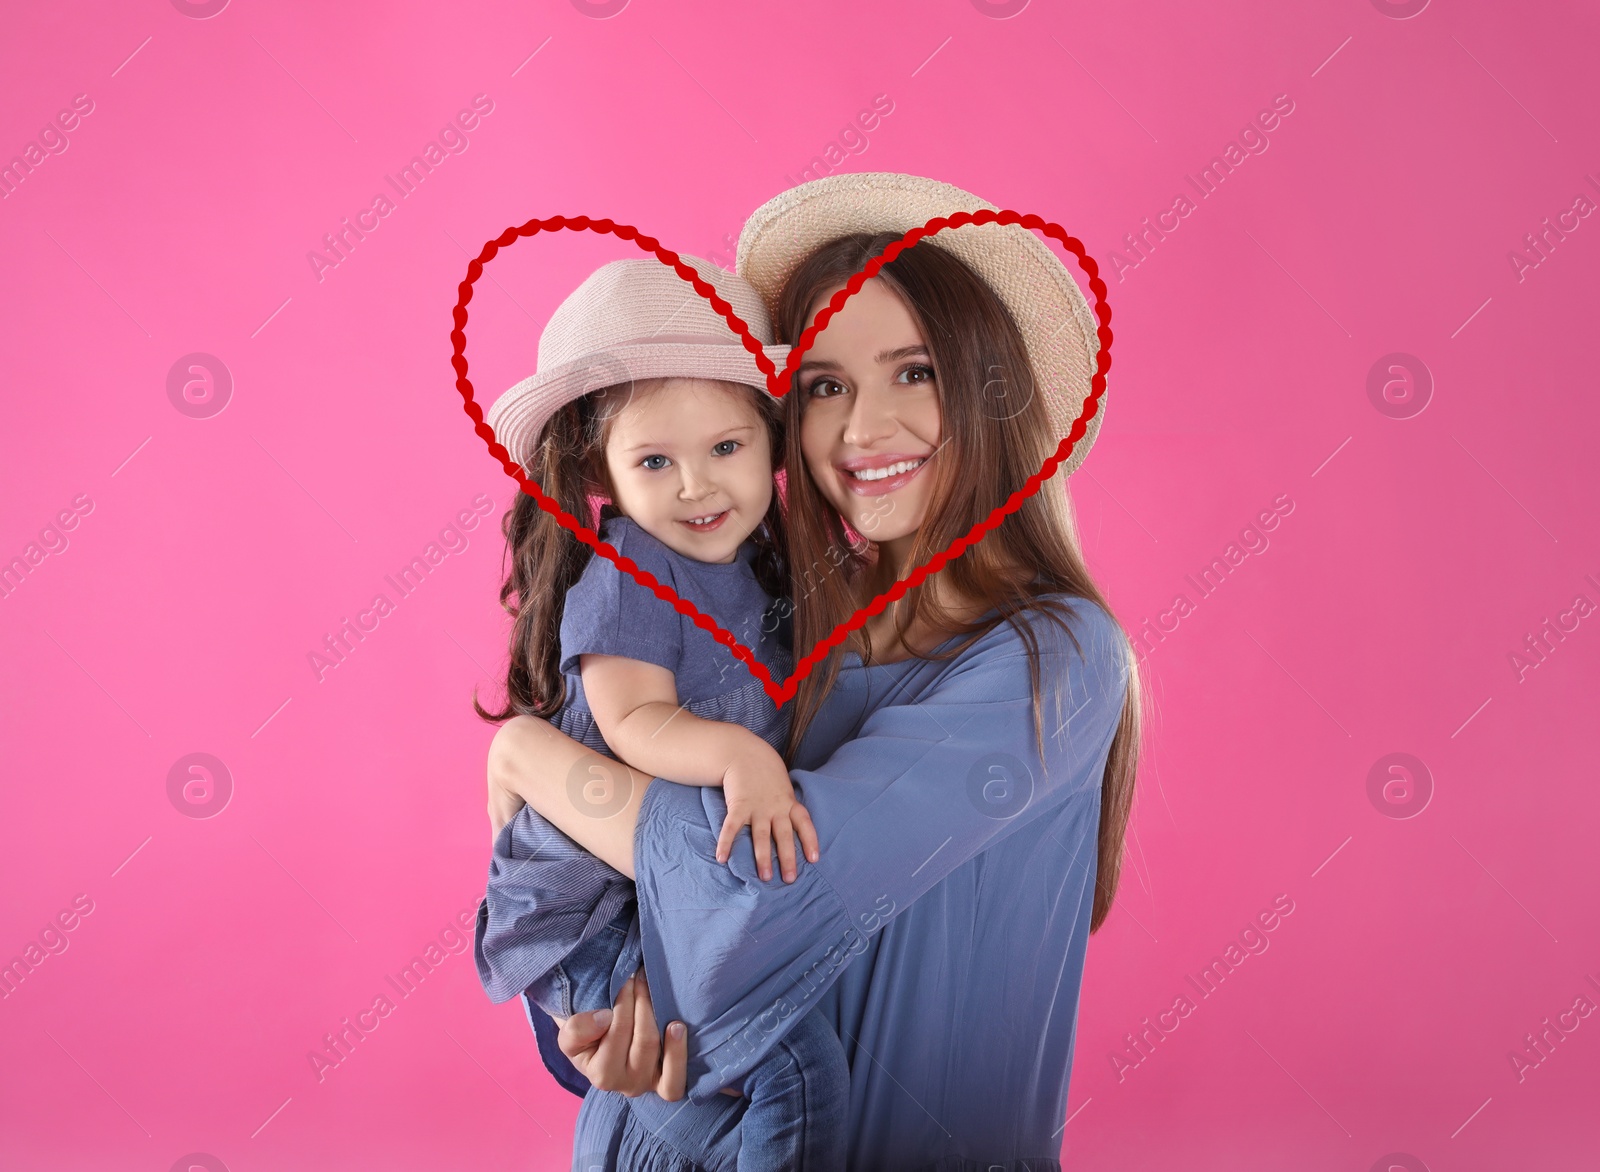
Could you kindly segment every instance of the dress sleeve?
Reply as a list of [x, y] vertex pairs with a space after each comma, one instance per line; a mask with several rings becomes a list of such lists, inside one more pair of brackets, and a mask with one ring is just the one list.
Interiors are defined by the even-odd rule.
[[[680, 619], [675, 609], [603, 556], [595, 552], [576, 584], [568, 590], [564, 603], [560, 637], [563, 672], [578, 672], [580, 654], [614, 655], [659, 665], [676, 673], [683, 653]], [[662, 545], [623, 519], [606, 530], [607, 542], [662, 584], [677, 588], [671, 561]]]
[[796, 882], [761, 881], [748, 850], [734, 852], [731, 866], [715, 862], [720, 792], [652, 780], [640, 811], [635, 842], [636, 880], [646, 967], [660, 1020], [683, 1019], [690, 1027], [688, 1095], [699, 1103], [742, 1078], [819, 998], [869, 937], [952, 871], [1077, 795], [1098, 790], [1125, 697], [1128, 667], [1125, 636], [1105, 612], [1092, 602], [1074, 598], [1070, 625], [1082, 652], [1058, 625], [1031, 612], [1024, 619], [1038, 638], [1041, 718], [1035, 724], [1027, 649], [1019, 633], [1005, 622], [975, 643], [919, 695], [891, 697], [823, 765], [790, 773], [818, 831], [821, 860], [813, 866], [800, 855]]

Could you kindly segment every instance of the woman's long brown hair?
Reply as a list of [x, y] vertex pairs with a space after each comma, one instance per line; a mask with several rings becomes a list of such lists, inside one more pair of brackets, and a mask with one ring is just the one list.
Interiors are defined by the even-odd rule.
[[[1033, 376], [1025, 340], [1006, 307], [990, 287], [954, 254], [923, 241], [881, 267], [878, 276], [901, 298], [921, 330], [935, 372], [943, 435], [931, 495], [906, 566], [921, 565], [991, 513], [1040, 468], [1059, 443]], [[1073, 612], [1046, 593], [1089, 599], [1112, 612], [1085, 565], [1064, 483], [1052, 479], [993, 530], [896, 604], [895, 644], [919, 618], [947, 636], [971, 636], [937, 659], [953, 658], [1002, 621], [1013, 623], [1029, 652], [1036, 732], [1043, 756], [1038, 641], [1021, 612], [1044, 614], [1079, 645], [1064, 617]], [[876, 545], [850, 532], [808, 474], [787, 477], [795, 649], [813, 648], [861, 605], [893, 584], [897, 568], [877, 562]], [[1091, 933], [1105, 921], [1117, 890], [1136, 776], [1140, 736], [1140, 691], [1135, 658], [1124, 634], [1128, 689], [1103, 776]], [[823, 246], [803, 261], [781, 292], [776, 323], [783, 341], [793, 344], [827, 297], [900, 236], [887, 234], [846, 236]], [[789, 747], [791, 756], [837, 677], [845, 646], [840, 645], [801, 682], [794, 699]], [[807, 403], [797, 378], [785, 401], [788, 468], [804, 469], [799, 426]], [[963, 623], [939, 599], [954, 596], [991, 603], [1000, 614]], [[872, 645], [863, 628], [853, 636], [864, 663], [872, 660]]]
[[[498, 598], [512, 619], [505, 705], [500, 711], [487, 711], [474, 694], [473, 708], [485, 721], [500, 722], [519, 714], [548, 718], [560, 711], [567, 699], [560, 663], [560, 631], [567, 592], [578, 582], [595, 552], [567, 531], [529, 495], [519, 491], [512, 507], [501, 518], [509, 562]], [[644, 384], [643, 380], [595, 391], [559, 409], [545, 427], [524, 471], [565, 511], [598, 531], [607, 519], [620, 515], [606, 466], [605, 444], [622, 400]], [[786, 527], [779, 493], [775, 490], [762, 524], [750, 535], [757, 545], [753, 569], [764, 590], [778, 598], [788, 590]], [[741, 387], [753, 397], [768, 432], [775, 470], [782, 466], [785, 449], [782, 409], [765, 390]], [[602, 498], [596, 510], [591, 498]]]

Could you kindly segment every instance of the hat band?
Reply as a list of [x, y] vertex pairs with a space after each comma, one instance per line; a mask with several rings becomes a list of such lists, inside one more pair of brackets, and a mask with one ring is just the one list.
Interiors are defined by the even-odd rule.
[[591, 343], [580, 357], [591, 355], [602, 355], [611, 350], [630, 348], [642, 348], [660, 344], [675, 345], [701, 345], [724, 346], [742, 349], [744, 344], [738, 336], [729, 333], [722, 335], [675, 334], [655, 334], [613, 341], [597, 345]]

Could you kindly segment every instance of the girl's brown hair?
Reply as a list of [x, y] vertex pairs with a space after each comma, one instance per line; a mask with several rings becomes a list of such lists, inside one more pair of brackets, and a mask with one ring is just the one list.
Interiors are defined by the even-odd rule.
[[[485, 720], [499, 722], [520, 714], [548, 718], [560, 710], [568, 698], [560, 666], [560, 632], [566, 595], [580, 578], [595, 552], [566, 530], [527, 493], [521, 492], [501, 520], [509, 563], [499, 595], [502, 607], [513, 617], [504, 708], [487, 711], [474, 694], [473, 709]], [[605, 458], [605, 446], [619, 409], [646, 380], [598, 390], [560, 408], [545, 426], [525, 471], [566, 512], [598, 531], [607, 519], [620, 515]], [[775, 598], [784, 595], [788, 587], [786, 526], [780, 494], [775, 490], [763, 521], [751, 535], [758, 549], [753, 568], [763, 588]], [[740, 387], [751, 395], [767, 428], [775, 471], [782, 463], [785, 450], [783, 408], [763, 390]], [[597, 511], [589, 498], [602, 497]]]
[[[907, 568], [925, 563], [1008, 499], [1059, 445], [1033, 376], [1025, 340], [1006, 307], [986, 282], [950, 252], [923, 241], [884, 265], [877, 276], [905, 303], [924, 338], [935, 373], [943, 436], [925, 516], [908, 556]], [[1062, 594], [1091, 600], [1112, 613], [1085, 564], [1064, 485], [1049, 481], [993, 530], [896, 604], [896, 644], [920, 616], [937, 631], [970, 636], [948, 652], [923, 658], [951, 659], [1004, 620], [1017, 628], [1029, 653], [1036, 731], [1043, 756], [1038, 641], [1020, 612], [1035, 611], [1059, 625], [1079, 645], [1064, 617], [1072, 608], [1042, 595]], [[795, 649], [814, 647], [862, 604], [891, 586], [899, 568], [878, 562], [875, 544], [848, 530], [808, 474], [787, 477]], [[1129, 685], [1103, 776], [1096, 885], [1090, 931], [1104, 923], [1117, 889], [1135, 781], [1140, 735], [1140, 693], [1136, 664], [1124, 633]], [[782, 341], [794, 344], [823, 301], [900, 235], [850, 235], [825, 244], [803, 261], [781, 291], [776, 324]], [[794, 701], [789, 747], [791, 756], [837, 677], [844, 649], [842, 644], [800, 682]], [[799, 439], [806, 398], [798, 376], [785, 402], [788, 468], [805, 468]], [[939, 599], [954, 596], [991, 603], [1000, 613], [992, 618], [961, 622]], [[853, 633], [864, 663], [873, 657], [865, 629]]]

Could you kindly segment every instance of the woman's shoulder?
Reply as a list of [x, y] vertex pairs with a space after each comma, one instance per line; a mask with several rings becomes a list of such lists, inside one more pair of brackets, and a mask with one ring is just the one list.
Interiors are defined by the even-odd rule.
[[997, 623], [969, 649], [983, 655], [1027, 653], [1031, 643], [1043, 650], [1079, 649], [1083, 657], [1112, 655], [1127, 641], [1120, 625], [1103, 605], [1089, 597], [1062, 592], [1054, 592], [1035, 596], [1013, 614]]
[[1072, 688], [1119, 693], [1126, 687], [1131, 666], [1131, 650], [1125, 633], [1105, 607], [1093, 599], [1078, 595], [1056, 593], [1034, 596], [1025, 607], [1004, 618], [956, 654], [926, 685], [958, 694], [968, 691], [991, 697], [1001, 693], [1032, 694], [1035, 665], [1043, 679], [1069, 681]]

